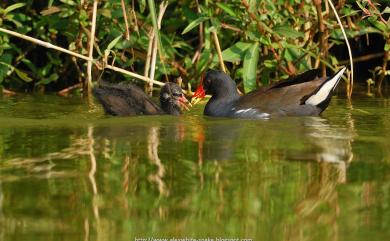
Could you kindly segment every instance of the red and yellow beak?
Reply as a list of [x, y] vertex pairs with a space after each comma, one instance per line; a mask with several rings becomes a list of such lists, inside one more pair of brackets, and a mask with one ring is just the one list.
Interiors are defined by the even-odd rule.
[[195, 92], [191, 100], [191, 104], [195, 105], [196, 104], [200, 101], [205, 97], [205, 91], [202, 85], [200, 85]]
[[187, 110], [188, 111], [192, 105], [187, 99], [184, 95], [183, 93], [177, 100], [178, 105], [183, 109]]
[[195, 105], [196, 104], [204, 98], [206, 94], [205, 95], [205, 91], [203, 87], [203, 76], [200, 82], [200, 84], [197, 89], [194, 93], [192, 98], [191, 100], [191, 104]]

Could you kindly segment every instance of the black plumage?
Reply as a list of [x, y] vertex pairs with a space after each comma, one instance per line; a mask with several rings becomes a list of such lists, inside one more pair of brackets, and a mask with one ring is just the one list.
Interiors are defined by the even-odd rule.
[[93, 89], [93, 93], [102, 105], [107, 114], [118, 116], [150, 115], [160, 115], [164, 114], [177, 115], [181, 115], [181, 108], [186, 108], [187, 104], [189, 103], [185, 97], [180, 86], [174, 83], [167, 83], [160, 89], [160, 106], [156, 103], [138, 87], [130, 83], [122, 82], [118, 84], [115, 84], [103, 82], [100, 86]]

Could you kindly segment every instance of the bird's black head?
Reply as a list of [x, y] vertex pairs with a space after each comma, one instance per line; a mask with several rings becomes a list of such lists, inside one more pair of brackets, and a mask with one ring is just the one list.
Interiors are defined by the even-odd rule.
[[176, 115], [180, 115], [181, 113], [181, 108], [188, 109], [188, 105], [189, 103], [187, 99], [185, 97], [180, 86], [174, 83], [169, 82], [164, 85], [161, 89], [160, 94], [160, 100], [161, 106], [164, 111], [169, 114]]
[[203, 83], [203, 87], [205, 90], [206, 94], [210, 94], [213, 95], [224, 92], [227, 88], [230, 89], [235, 90], [236, 86], [234, 81], [230, 78], [231, 77], [222, 71], [216, 70], [209, 70], [206, 74]]
[[204, 77], [200, 85], [194, 94], [194, 97], [198, 98], [202, 98], [206, 95], [204, 94], [209, 94], [213, 96], [220, 96], [229, 95], [234, 96], [238, 95], [235, 82], [231, 79], [229, 75], [228, 75], [222, 71], [216, 70], [209, 70]]

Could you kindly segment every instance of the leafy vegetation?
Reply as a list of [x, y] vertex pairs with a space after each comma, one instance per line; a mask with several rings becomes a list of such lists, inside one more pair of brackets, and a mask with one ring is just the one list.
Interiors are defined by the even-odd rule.
[[[94, 58], [134, 72], [148, 76], [149, 60], [148, 51], [150, 47], [159, 48], [155, 71], [154, 80], [171, 81], [181, 76], [184, 83], [196, 85], [201, 74], [209, 68], [219, 68], [219, 61], [212, 32], [216, 33], [228, 71], [239, 83], [244, 93], [253, 90], [259, 85], [266, 85], [311, 68], [333, 69], [344, 62], [335, 56], [347, 56], [339, 51], [344, 48], [344, 40], [333, 13], [329, 8], [327, 1], [317, 0], [293, 0], [287, 1], [271, 0], [193, 1], [188, 0], [170, 1], [161, 22], [161, 28], [158, 32], [158, 45], [151, 46], [151, 38], [157, 27], [160, 5], [157, 1], [136, 0], [128, 1], [107, 0], [99, 1]], [[88, 56], [92, 11], [92, 1], [78, 0], [58, 0], [38, 1], [27, 0], [22, 3], [16, 1], [7, 0], [0, 2], [0, 27], [18, 32]], [[36, 90], [57, 91], [67, 87], [86, 82], [86, 62], [56, 51], [46, 49], [0, 32], [0, 85], [13, 90]], [[370, 80], [379, 88], [390, 73], [387, 66], [390, 55], [390, 23], [389, 19], [390, 7], [386, 6], [386, 1], [357, 0], [353, 1], [334, 1], [350, 39], [356, 45], [362, 44], [368, 35], [379, 34], [383, 40], [382, 63], [372, 69], [374, 77]], [[125, 76], [104, 70], [104, 78], [117, 79], [132, 79]], [[100, 77], [101, 71], [95, 68], [95, 80]]]

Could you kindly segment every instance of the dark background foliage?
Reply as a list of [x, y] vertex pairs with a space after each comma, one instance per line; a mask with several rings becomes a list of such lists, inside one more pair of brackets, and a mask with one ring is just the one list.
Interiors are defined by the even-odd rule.
[[[335, 17], [326, 1], [316, 0], [262, 0], [200, 1], [181, 0], [169, 1], [159, 33], [161, 51], [157, 59], [155, 80], [172, 81], [181, 76], [185, 87], [189, 84], [196, 85], [201, 74], [209, 68], [220, 68], [212, 32], [216, 32], [222, 51], [222, 55], [228, 71], [245, 93], [259, 86], [285, 79], [290, 76], [312, 68], [320, 68], [330, 71], [341, 65], [347, 65], [348, 56], [345, 43]], [[92, 1], [82, 0], [55, 0], [39, 1], [27, 0], [23, 2], [6, 0], [0, 3], [0, 27], [40, 39], [87, 56], [92, 14]], [[19, 91], [56, 91], [86, 81], [86, 63], [69, 55], [45, 48], [0, 32], [0, 85], [8, 89]], [[377, 87], [384, 83], [389, 71], [387, 67], [390, 48], [390, 40], [389, 2], [360, 0], [352, 1], [339, 0], [334, 2], [350, 40], [356, 65], [356, 81], [367, 82]], [[107, 61], [127, 70], [143, 74], [149, 42], [149, 35], [153, 31], [152, 16], [147, 0], [125, 1], [130, 38], [126, 39], [126, 28], [120, 1], [116, 0], [99, 1], [94, 59], [101, 59], [109, 52]], [[115, 81], [133, 79], [110, 71], [104, 71], [103, 78]], [[101, 76], [101, 70], [94, 68], [95, 80]], [[161, 1], [155, 1], [157, 14]]]

